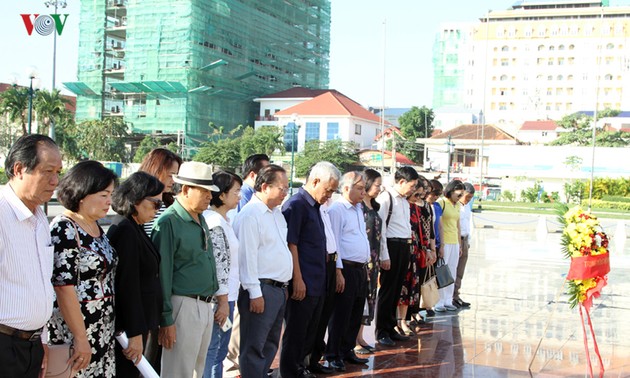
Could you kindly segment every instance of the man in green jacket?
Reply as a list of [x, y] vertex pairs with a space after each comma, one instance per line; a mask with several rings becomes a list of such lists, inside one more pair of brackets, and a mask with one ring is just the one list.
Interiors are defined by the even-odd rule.
[[[219, 191], [212, 181], [212, 171], [207, 165], [197, 162], [186, 162], [180, 167], [179, 174], [172, 176], [175, 182], [182, 184], [182, 189], [172, 206], [167, 209], [155, 224], [151, 237], [161, 253], [160, 276], [164, 300], [158, 341], [163, 347], [161, 372], [164, 377], [193, 377], [195, 372], [198, 377], [203, 375], [207, 350], [211, 339], [211, 331], [215, 321], [222, 323], [222, 319], [216, 319], [211, 300], [218, 287], [215, 260], [207, 226], [201, 213], [208, 207], [212, 195], [210, 191]], [[224, 297], [226, 303], [219, 302], [216, 316], [227, 315], [227, 301]]]

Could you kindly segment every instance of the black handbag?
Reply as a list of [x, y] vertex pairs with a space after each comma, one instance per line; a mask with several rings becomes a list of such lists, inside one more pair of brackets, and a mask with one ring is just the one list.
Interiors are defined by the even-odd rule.
[[438, 286], [440, 289], [448, 286], [455, 283], [452, 275], [448, 266], [445, 262], [443, 258], [440, 258], [436, 264], [435, 269]]

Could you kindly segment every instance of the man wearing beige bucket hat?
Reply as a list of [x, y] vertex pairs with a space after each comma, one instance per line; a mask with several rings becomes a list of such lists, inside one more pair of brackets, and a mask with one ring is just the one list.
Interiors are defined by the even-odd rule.
[[[152, 239], [160, 251], [160, 278], [163, 294], [163, 307], [158, 341], [163, 347], [161, 372], [164, 377], [193, 377], [195, 373], [199, 378], [203, 373], [207, 350], [210, 342], [212, 329], [215, 319], [211, 301], [218, 288], [215, 260], [209, 238], [209, 230], [201, 213], [208, 208], [211, 197], [211, 191], [220, 191], [212, 182], [212, 171], [208, 165], [198, 162], [186, 162], [181, 165], [178, 175], [173, 175], [173, 181], [182, 185], [181, 191], [174, 202], [155, 223], [152, 233]], [[216, 319], [220, 324], [226, 320]], [[219, 302], [219, 307], [228, 304]], [[216, 313], [226, 313], [224, 310]]]

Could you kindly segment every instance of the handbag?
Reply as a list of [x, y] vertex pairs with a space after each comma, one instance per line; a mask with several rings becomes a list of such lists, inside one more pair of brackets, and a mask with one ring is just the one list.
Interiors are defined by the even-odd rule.
[[448, 266], [445, 262], [443, 258], [440, 258], [437, 263], [435, 269], [438, 287], [441, 289], [455, 283]]
[[434, 307], [438, 303], [439, 299], [438, 285], [435, 274], [434, 275], [433, 265], [429, 265], [425, 273], [424, 282], [421, 286], [421, 307], [427, 309]]
[[68, 363], [73, 353], [73, 348], [71, 344], [61, 344], [57, 345], [48, 345], [48, 357], [47, 368], [45, 378], [70, 378], [74, 376], [71, 364]]

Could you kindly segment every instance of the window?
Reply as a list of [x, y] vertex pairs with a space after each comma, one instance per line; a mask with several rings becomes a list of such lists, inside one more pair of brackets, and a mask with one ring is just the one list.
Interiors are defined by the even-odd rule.
[[565, 46], [561, 44], [561, 45], [558, 46], [558, 50], [565, 50]]
[[544, 49], [544, 45], [539, 45], [538, 47], [538, 51], [542, 51]]
[[339, 139], [339, 123], [337, 122], [328, 122], [327, 125], [327, 139], [325, 140], [332, 140]]
[[501, 51], [505, 52], [509, 51], [509, 47], [507, 46], [503, 46], [501, 49]]
[[606, 49], [610, 50], [613, 49], [614, 49], [614, 44], [610, 43], [606, 45]]
[[604, 79], [607, 81], [611, 81], [613, 78], [613, 76], [609, 74], [607, 74]]
[[319, 140], [319, 130], [320, 126], [319, 122], [307, 122], [306, 125], [305, 137], [305, 141], [307, 142], [311, 140]]
[[563, 79], [563, 75], [558, 75], [557, 78], [558, 81], [562, 81]]
[[355, 135], [361, 135], [361, 125], [359, 124], [355, 124]]
[[507, 75], [503, 75], [500, 77], [500, 81], [505, 81], [509, 78], [508, 77]]

